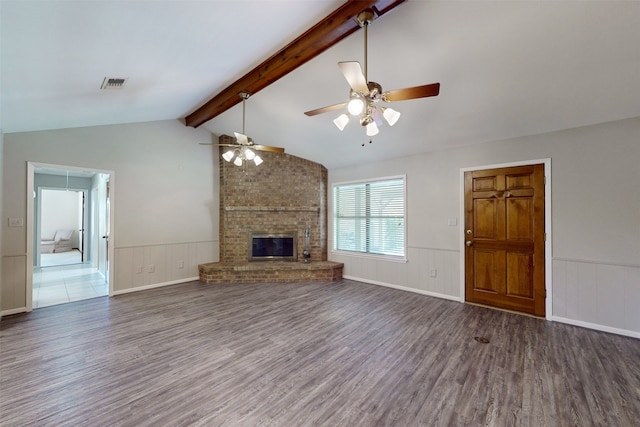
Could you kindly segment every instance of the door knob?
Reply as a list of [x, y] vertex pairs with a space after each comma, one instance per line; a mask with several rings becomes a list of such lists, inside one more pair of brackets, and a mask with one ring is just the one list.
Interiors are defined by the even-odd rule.
[[466, 241], [465, 243], [467, 247], [471, 247], [473, 243], [472, 241]]

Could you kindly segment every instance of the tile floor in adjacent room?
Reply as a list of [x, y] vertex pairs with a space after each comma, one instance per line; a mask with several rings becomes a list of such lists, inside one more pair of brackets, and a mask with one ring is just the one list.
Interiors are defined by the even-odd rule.
[[33, 278], [33, 298], [32, 305], [34, 309], [59, 304], [91, 298], [108, 295], [108, 285], [103, 276], [97, 269], [88, 264], [74, 264], [70, 265], [55, 266], [38, 268], [34, 267]]

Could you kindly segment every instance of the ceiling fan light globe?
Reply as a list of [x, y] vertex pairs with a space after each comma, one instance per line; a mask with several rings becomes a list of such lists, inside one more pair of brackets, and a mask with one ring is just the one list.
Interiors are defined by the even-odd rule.
[[254, 156], [253, 160], [256, 166], [260, 166], [259, 165], [264, 162], [263, 161], [259, 155], [255, 155], [255, 158]]
[[342, 114], [332, 121], [334, 122], [334, 123], [339, 130], [342, 131], [348, 123], [349, 121], [349, 116], [346, 114]]
[[353, 115], [360, 115], [364, 111], [365, 105], [364, 101], [362, 99], [358, 98], [352, 98], [348, 103], [347, 108], [350, 114]]
[[243, 162], [241, 158], [239, 156], [237, 157], [236, 157], [234, 161], [233, 160], [234, 165], [238, 166], [242, 166]]
[[232, 162], [231, 161], [235, 155], [235, 154], [234, 150], [230, 149], [221, 156], [228, 162]]
[[383, 116], [389, 125], [389, 126], [393, 126], [399, 119], [401, 115], [402, 114], [397, 111], [390, 108], [385, 108], [383, 111]]
[[375, 122], [376, 121], [373, 121], [367, 125], [366, 128], [366, 132], [367, 136], [374, 136], [378, 134], [379, 132], [379, 130]]
[[245, 159], [249, 160], [249, 161], [253, 160], [256, 156], [256, 155], [252, 150], [247, 148], [248, 149], [245, 149], [244, 155]]

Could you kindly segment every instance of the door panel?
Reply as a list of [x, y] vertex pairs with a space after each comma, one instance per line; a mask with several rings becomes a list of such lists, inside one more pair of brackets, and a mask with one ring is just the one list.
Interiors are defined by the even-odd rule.
[[505, 175], [506, 182], [504, 187], [508, 190], [511, 190], [523, 188], [527, 189], [532, 188], [531, 175], [529, 174], [521, 174], [519, 175], [515, 174]]
[[498, 291], [500, 278], [496, 273], [498, 269], [497, 266], [501, 257], [497, 251], [493, 250], [478, 250], [474, 252], [475, 276], [475, 285], [477, 290], [492, 292], [494, 293]]
[[473, 192], [487, 191], [496, 190], [496, 182], [495, 177], [489, 176], [487, 177], [479, 177], [473, 181]]
[[531, 198], [509, 198], [506, 202], [506, 240], [522, 240], [533, 241], [533, 219], [533, 206], [531, 202]]
[[477, 215], [474, 215], [474, 226], [476, 238], [495, 239], [497, 238], [497, 224], [495, 223], [497, 208], [495, 200], [481, 200], [474, 200], [474, 212], [477, 212]]
[[507, 295], [517, 297], [533, 298], [532, 254], [513, 252], [509, 252], [507, 255], [507, 284], [506, 289]]
[[466, 226], [465, 269], [465, 296], [468, 301], [544, 316], [545, 302], [544, 261], [544, 165], [532, 165], [469, 172], [465, 172], [465, 222]]

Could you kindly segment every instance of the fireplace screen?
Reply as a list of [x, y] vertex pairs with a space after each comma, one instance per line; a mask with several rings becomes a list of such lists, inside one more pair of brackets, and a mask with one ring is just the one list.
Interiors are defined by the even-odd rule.
[[250, 233], [249, 261], [297, 261], [296, 238], [296, 233], [281, 233], [277, 234], [271, 233]]

